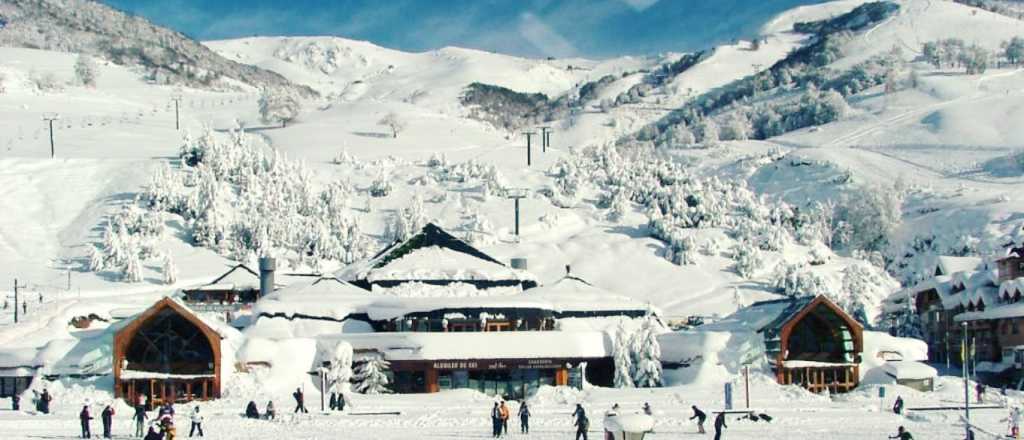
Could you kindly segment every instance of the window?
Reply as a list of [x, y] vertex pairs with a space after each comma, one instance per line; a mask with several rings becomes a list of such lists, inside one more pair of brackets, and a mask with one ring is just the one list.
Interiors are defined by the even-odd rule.
[[485, 331], [491, 332], [512, 331], [511, 323], [507, 322], [487, 322]]
[[1019, 334], [1020, 328], [1020, 323], [1014, 322], [1011, 325], [1012, 330], [1012, 334], [1017, 335], [1015, 334]]

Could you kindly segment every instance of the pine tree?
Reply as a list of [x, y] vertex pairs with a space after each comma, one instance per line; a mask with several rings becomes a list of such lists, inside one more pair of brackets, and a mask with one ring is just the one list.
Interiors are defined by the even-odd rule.
[[639, 350], [634, 356], [636, 360], [635, 371], [633, 379], [637, 387], [652, 388], [661, 386], [663, 382], [662, 373], [660, 344], [657, 339], [657, 333], [656, 324], [654, 318], [649, 315], [644, 321], [640, 331], [635, 337], [638, 341], [633, 345]]
[[615, 369], [614, 378], [614, 386], [617, 388], [631, 388], [635, 387], [633, 380], [634, 368], [632, 360], [632, 355], [630, 347], [630, 337], [623, 322], [620, 322], [616, 329], [614, 338], [613, 355]]
[[388, 387], [389, 381], [385, 372], [389, 369], [390, 363], [382, 358], [376, 357], [365, 357], [356, 369], [353, 379], [356, 384], [356, 391], [365, 394], [384, 394], [392, 392]]
[[166, 255], [164, 259], [162, 268], [163, 280], [164, 284], [171, 285], [177, 283], [178, 271], [174, 263], [173, 259], [170, 255]]
[[122, 272], [123, 281], [134, 283], [140, 282], [143, 280], [142, 271], [142, 265], [137, 250], [133, 248], [131, 252], [127, 256]]

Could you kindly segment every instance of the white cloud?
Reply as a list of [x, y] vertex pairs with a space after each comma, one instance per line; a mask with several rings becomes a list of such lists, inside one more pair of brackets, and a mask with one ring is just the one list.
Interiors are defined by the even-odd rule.
[[647, 9], [656, 4], [660, 0], [620, 0], [624, 3], [628, 5], [637, 11], [642, 11]]
[[520, 16], [518, 27], [519, 34], [537, 50], [544, 55], [559, 58], [564, 58], [576, 56], [578, 52], [574, 46], [565, 38], [535, 15], [531, 13], [525, 13]]

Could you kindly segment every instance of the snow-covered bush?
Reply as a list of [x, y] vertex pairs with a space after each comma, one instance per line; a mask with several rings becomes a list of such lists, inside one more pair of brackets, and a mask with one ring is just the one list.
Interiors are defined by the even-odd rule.
[[497, 241], [493, 225], [488, 218], [476, 210], [472, 210], [467, 216], [463, 227], [465, 234], [466, 241], [474, 245], [485, 245], [492, 244]]
[[893, 233], [902, 220], [903, 193], [897, 188], [884, 188], [876, 186], [868, 186], [858, 191], [844, 194], [836, 205], [834, 213], [833, 240], [832, 247], [872, 251], [884, 251]]
[[390, 181], [390, 177], [384, 172], [379, 172], [376, 177], [371, 183], [369, 190], [370, 197], [387, 197], [392, 192], [393, 188]]
[[335, 348], [330, 360], [330, 367], [326, 373], [327, 380], [330, 392], [338, 393], [342, 395], [349, 394], [353, 375], [352, 365], [353, 359], [353, 349], [350, 343], [341, 340]]
[[788, 296], [808, 296], [827, 295], [833, 293], [828, 290], [827, 282], [820, 276], [811, 271], [809, 266], [805, 264], [793, 264], [783, 263], [776, 267], [773, 277], [772, 285], [781, 293]]
[[842, 272], [842, 297], [834, 298], [839, 305], [861, 323], [867, 325], [873, 324], [877, 317], [876, 312], [882, 301], [893, 291], [898, 288], [898, 284], [881, 269], [866, 263], [858, 263], [847, 266]]
[[280, 124], [283, 128], [290, 122], [297, 118], [301, 110], [301, 105], [299, 97], [290, 89], [284, 88], [268, 88], [262, 89], [258, 102], [258, 110], [263, 122], [269, 124]]
[[346, 150], [342, 150], [332, 159], [332, 163], [336, 165], [353, 165], [359, 163], [357, 158]]
[[30, 81], [39, 92], [55, 92], [63, 90], [63, 85], [54, 72], [43, 72], [31, 71], [29, 77]]
[[353, 378], [356, 387], [356, 391], [360, 393], [373, 395], [390, 393], [388, 377], [386, 373], [390, 367], [390, 363], [382, 358], [375, 356], [365, 357], [358, 362]]
[[75, 76], [79, 83], [88, 87], [95, 87], [100, 72], [98, 67], [93, 59], [89, 56], [81, 53], [77, 58], [74, 68]]

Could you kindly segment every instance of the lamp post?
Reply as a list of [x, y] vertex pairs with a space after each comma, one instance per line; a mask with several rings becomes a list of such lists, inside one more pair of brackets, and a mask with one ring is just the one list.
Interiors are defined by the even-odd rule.
[[965, 438], [970, 438], [971, 431], [970, 416], [969, 382], [968, 373], [967, 350], [968, 336], [967, 338], [968, 324], [965, 320], [962, 324], [963, 336], [961, 351], [962, 370], [964, 385], [964, 390], [965, 404], [964, 408], [965, 414]]

